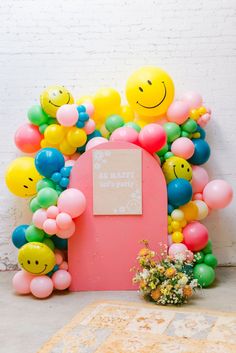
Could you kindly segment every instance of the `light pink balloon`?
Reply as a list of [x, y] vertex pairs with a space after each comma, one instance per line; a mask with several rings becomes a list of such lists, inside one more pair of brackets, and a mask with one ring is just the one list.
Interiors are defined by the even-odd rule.
[[58, 199], [58, 207], [60, 211], [60, 212], [64, 212], [69, 214], [72, 218], [75, 218], [79, 216], [84, 212], [86, 205], [86, 200], [84, 194], [79, 190], [73, 188], [69, 188], [61, 193]]
[[185, 244], [181, 243], [174, 243], [169, 247], [168, 254], [171, 256], [175, 257], [175, 255], [182, 254], [186, 254], [184, 253], [188, 250]]
[[55, 272], [52, 277], [53, 284], [55, 288], [55, 289], [60, 290], [64, 290], [68, 288], [70, 286], [71, 282], [71, 277], [70, 273], [65, 270], [59, 270]]
[[184, 239], [184, 243], [187, 247], [190, 250], [195, 252], [201, 250], [207, 245], [208, 241], [208, 231], [206, 227], [202, 224], [196, 221], [188, 224], [183, 230]]
[[71, 237], [74, 234], [75, 230], [75, 223], [73, 222], [70, 228], [69, 228], [65, 230], [60, 230], [55, 234], [59, 237], [63, 239], [67, 239]]
[[43, 225], [44, 223], [47, 219], [47, 211], [44, 209], [39, 209], [35, 211], [32, 218], [32, 221], [35, 226], [36, 227], [40, 229], [43, 229]]
[[30, 289], [32, 294], [36, 297], [42, 299], [42, 298], [46, 298], [51, 295], [51, 294], [53, 290], [53, 282], [50, 277], [49, 277], [45, 275], [41, 275], [43, 276], [38, 276], [33, 279], [30, 284]]
[[47, 209], [46, 214], [47, 212], [47, 217], [52, 219], [56, 219], [57, 215], [59, 214], [59, 210], [57, 206], [51, 206]]
[[188, 250], [187, 252], [186, 250], [186, 258], [187, 262], [191, 263], [193, 261], [194, 257], [194, 255], [192, 251]]
[[58, 265], [62, 264], [64, 259], [64, 255], [62, 251], [58, 249], [55, 250], [55, 254], [56, 264]]
[[207, 172], [203, 167], [197, 166], [192, 166], [192, 185], [193, 193], [201, 193], [206, 185], [209, 181], [209, 177]]
[[91, 141], [90, 139], [86, 145], [86, 151], [95, 147], [101, 144], [106, 143], [109, 141], [105, 138], [101, 137], [95, 137], [91, 139]]
[[175, 156], [180, 157], [185, 159], [189, 159], [194, 153], [195, 148], [193, 142], [188, 138], [184, 137], [180, 137], [173, 142], [171, 146], [171, 151]]
[[59, 230], [59, 228], [58, 227], [55, 219], [47, 219], [44, 223], [43, 225], [43, 229], [47, 234], [52, 235], [56, 234]]
[[180, 125], [184, 123], [188, 118], [189, 116], [189, 105], [187, 101], [174, 101], [169, 107], [167, 111], [167, 117], [169, 122], [173, 122], [178, 124]]
[[193, 109], [198, 108], [202, 106], [203, 102], [201, 95], [197, 93], [192, 91], [188, 91], [182, 96], [182, 100], [186, 101], [188, 104], [190, 109]]
[[59, 228], [64, 230], [70, 228], [72, 226], [72, 222], [73, 222], [71, 217], [68, 213], [62, 212], [58, 214], [56, 218], [57, 225]]
[[31, 281], [35, 276], [22, 270], [20, 271], [18, 271], [14, 276], [12, 280], [13, 287], [15, 291], [19, 294], [29, 294], [30, 292], [30, 285]]
[[95, 126], [95, 121], [92, 119], [90, 119], [85, 123], [84, 128], [83, 128], [87, 135], [88, 135], [94, 132], [95, 130], [96, 124]]
[[59, 123], [63, 126], [72, 126], [76, 124], [78, 120], [78, 116], [77, 105], [75, 104], [65, 104], [58, 108], [56, 115], [56, 117]]
[[139, 144], [138, 141], [139, 136], [138, 132], [134, 129], [130, 127], [126, 126], [124, 126], [119, 128], [118, 128], [112, 133], [110, 137], [110, 141], [122, 141], [129, 142], [135, 144]]
[[89, 116], [90, 118], [94, 113], [94, 107], [92, 103], [90, 102], [85, 102], [81, 105], [85, 106], [86, 110], [86, 112]]
[[228, 206], [232, 200], [233, 196], [233, 190], [232, 188], [226, 181], [222, 180], [212, 180], [212, 181], [208, 183], [205, 187], [203, 191], [203, 199], [207, 205], [210, 209], [217, 209], [224, 208]]
[[140, 131], [139, 136], [139, 142], [141, 146], [149, 152], [152, 153], [159, 151], [166, 144], [167, 138], [166, 133], [162, 126], [161, 126], [157, 124], [149, 124], [145, 126], [144, 126], [142, 130]]
[[68, 268], [68, 264], [67, 261], [63, 261], [59, 266], [59, 269], [62, 270], [66, 270], [67, 272]]

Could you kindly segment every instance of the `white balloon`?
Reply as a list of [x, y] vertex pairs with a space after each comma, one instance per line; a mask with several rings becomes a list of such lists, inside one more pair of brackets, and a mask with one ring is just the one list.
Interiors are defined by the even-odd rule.
[[200, 200], [196, 200], [194, 201], [193, 201], [197, 207], [198, 209], [198, 215], [197, 220], [202, 220], [206, 218], [209, 212], [208, 206], [207, 205], [204, 201]]

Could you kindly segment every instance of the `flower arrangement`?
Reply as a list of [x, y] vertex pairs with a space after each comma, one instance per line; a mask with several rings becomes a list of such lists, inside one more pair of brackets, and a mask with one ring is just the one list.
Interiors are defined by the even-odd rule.
[[134, 268], [135, 272], [136, 272], [132, 282], [139, 284], [139, 290], [145, 298], [155, 302], [157, 304], [166, 305], [170, 304], [175, 305], [179, 305], [187, 302], [192, 295], [194, 291], [199, 285], [197, 280], [193, 278], [193, 257], [191, 252], [187, 250], [185, 255], [181, 254], [174, 257], [167, 254], [167, 246], [160, 244], [160, 251], [156, 252], [150, 249], [147, 241], [141, 241], [144, 243], [145, 247], [140, 250], [137, 258], [139, 265], [138, 269]]

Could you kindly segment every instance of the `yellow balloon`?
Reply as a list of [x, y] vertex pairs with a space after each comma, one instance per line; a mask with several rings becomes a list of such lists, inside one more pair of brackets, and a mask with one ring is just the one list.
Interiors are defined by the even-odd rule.
[[87, 95], [85, 95], [76, 100], [76, 104], [78, 105], [82, 105], [83, 103], [88, 102], [94, 104], [93, 101], [93, 96]]
[[47, 127], [44, 133], [44, 136], [47, 142], [54, 144], [58, 144], [64, 139], [65, 133], [62, 127], [63, 126], [61, 126], [57, 124], [52, 124]]
[[67, 155], [65, 156], [70, 156], [74, 154], [76, 152], [77, 148], [70, 145], [66, 139], [65, 139], [60, 143], [59, 148], [62, 154]]
[[187, 179], [185, 180], [191, 181], [192, 177], [192, 169], [190, 165], [185, 159], [178, 157], [169, 157], [165, 162], [162, 167], [162, 170], [166, 179], [167, 183], [175, 179], [180, 178]]
[[100, 127], [100, 131], [102, 135], [104, 138], [108, 138], [110, 133], [109, 132], [106, 128], [104, 124]]
[[182, 232], [178, 231], [177, 231], [173, 233], [172, 236], [172, 241], [175, 243], [180, 243], [182, 242], [184, 238]]
[[120, 108], [119, 114], [123, 119], [125, 122], [125, 123], [134, 121], [135, 115], [134, 117], [134, 113], [129, 105], [122, 105]]
[[120, 108], [121, 99], [120, 95], [117, 91], [112, 88], [101, 88], [101, 89], [97, 91], [93, 99], [94, 106], [95, 110], [95, 114], [104, 119], [110, 115], [118, 113]]
[[29, 242], [21, 247], [18, 253], [18, 260], [21, 267], [26, 271], [33, 274], [37, 275], [41, 275], [46, 274], [51, 271], [55, 267], [56, 261], [54, 253], [48, 246], [43, 243], [37, 242]]
[[43, 109], [46, 113], [52, 117], [56, 117], [56, 113], [59, 107], [66, 104], [72, 104], [74, 103], [74, 99], [70, 92], [63, 86], [49, 86], [41, 93], [40, 98], [40, 102]]
[[128, 102], [133, 110], [142, 116], [145, 116], [148, 122], [148, 117], [157, 117], [166, 113], [168, 109], [174, 98], [174, 84], [170, 76], [165, 71], [160, 68], [151, 66], [147, 66], [141, 68], [132, 74], [128, 79], [126, 86], [126, 94]]
[[30, 157], [19, 157], [12, 162], [9, 166], [6, 172], [5, 180], [8, 188], [11, 192], [17, 196], [24, 197], [32, 196], [36, 194], [36, 184], [42, 177], [38, 172], [35, 167], [34, 158]]
[[87, 136], [84, 130], [76, 127], [72, 127], [68, 133], [67, 136], [67, 140], [70, 145], [77, 148], [83, 146], [86, 142], [87, 140]]
[[45, 139], [42, 139], [40, 144], [42, 148], [51, 147], [57, 148], [58, 150], [58, 144], [56, 144], [48, 143], [50, 142]]
[[135, 119], [134, 122], [139, 125], [139, 126], [141, 129], [145, 127], [148, 123], [147, 122], [143, 120]]
[[184, 205], [179, 207], [180, 210], [184, 212], [184, 217], [187, 222], [191, 222], [192, 221], [197, 220], [198, 216], [198, 208], [196, 204], [192, 201], [190, 201], [190, 202]]
[[171, 224], [171, 228], [172, 226], [173, 231], [177, 231], [181, 230], [181, 227], [180, 222], [176, 221], [172, 221]]

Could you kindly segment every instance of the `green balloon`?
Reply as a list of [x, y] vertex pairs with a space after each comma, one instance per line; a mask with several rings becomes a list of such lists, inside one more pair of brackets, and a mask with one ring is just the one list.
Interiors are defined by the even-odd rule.
[[31, 225], [26, 229], [25, 233], [25, 237], [28, 242], [42, 242], [44, 239], [45, 234], [43, 230], [37, 228], [33, 225]]
[[205, 248], [202, 249], [203, 253], [206, 255], [207, 254], [211, 254], [212, 252], [212, 242], [213, 241], [209, 240]]
[[200, 252], [196, 252], [194, 255], [194, 258], [197, 264], [202, 263], [204, 260], [205, 255], [204, 254], [202, 251], [198, 251]]
[[211, 268], [215, 268], [217, 266], [218, 262], [217, 258], [212, 254], [206, 254], [204, 259], [204, 263], [207, 265], [213, 267]]
[[35, 198], [31, 199], [29, 206], [30, 209], [33, 213], [42, 207], [38, 204], [38, 202], [37, 197], [33, 197]]
[[48, 123], [49, 125], [54, 124], [58, 124], [58, 122], [56, 118], [50, 117], [48, 119]]
[[58, 197], [57, 191], [49, 187], [46, 187], [42, 189], [38, 192], [37, 198], [39, 205], [43, 208], [47, 208], [53, 205], [56, 205]]
[[168, 144], [166, 144], [162, 149], [155, 153], [160, 157], [163, 156], [167, 153], [169, 149]]
[[121, 116], [117, 115], [111, 115], [106, 119], [105, 126], [107, 130], [111, 133], [118, 128], [123, 126], [124, 125], [124, 121]]
[[44, 133], [46, 129], [49, 125], [47, 124], [43, 124], [39, 126], [39, 130], [41, 134], [45, 134]]
[[41, 189], [48, 187], [54, 189], [56, 188], [56, 184], [51, 180], [47, 178], [44, 178], [38, 181], [36, 187], [38, 193]]
[[181, 125], [182, 130], [188, 133], [194, 133], [192, 132], [196, 131], [197, 127], [198, 126], [196, 121], [192, 119], [188, 119], [183, 125]]
[[45, 238], [43, 241], [43, 243], [49, 247], [53, 252], [55, 248], [55, 246], [53, 242], [50, 238]]
[[130, 127], [137, 131], [139, 133], [141, 131], [141, 127], [137, 124], [133, 122], [129, 122], [124, 125], [125, 126]]
[[184, 137], [189, 138], [190, 136], [190, 134], [188, 132], [184, 131], [181, 132], [181, 137]]
[[169, 158], [174, 156], [175, 155], [171, 152], [167, 152], [167, 154], [166, 152], [164, 156], [165, 160]]
[[35, 105], [31, 107], [28, 112], [28, 118], [32, 124], [39, 126], [43, 124], [47, 123], [48, 119], [48, 117], [41, 107], [40, 105]]
[[209, 266], [204, 263], [200, 263], [202, 264], [197, 264], [194, 268], [193, 274], [195, 279], [197, 279], [199, 284], [203, 287], [207, 287], [211, 285], [214, 282], [215, 278], [215, 272], [213, 268]]
[[167, 136], [167, 140], [168, 142], [172, 142], [179, 137], [180, 137], [181, 133], [181, 130], [179, 126], [175, 123], [168, 122], [170, 123], [164, 123], [163, 127], [166, 132]]

